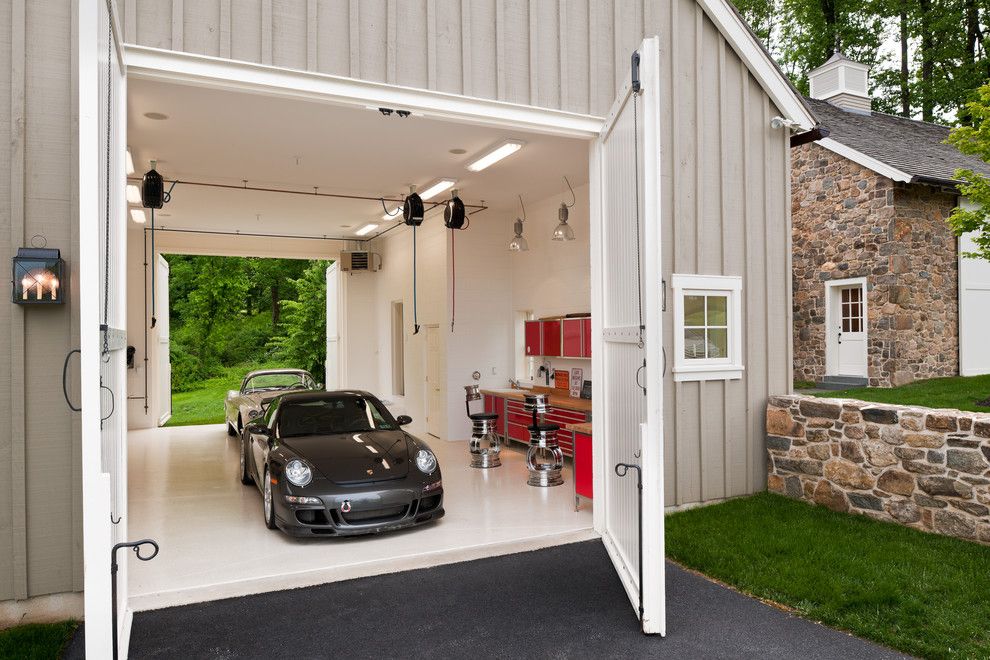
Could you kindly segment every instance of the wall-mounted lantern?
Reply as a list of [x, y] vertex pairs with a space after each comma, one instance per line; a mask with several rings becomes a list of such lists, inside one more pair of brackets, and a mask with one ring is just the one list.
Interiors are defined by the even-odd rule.
[[36, 248], [19, 248], [17, 254], [13, 259], [13, 302], [17, 304], [34, 305], [60, 304], [64, 303], [66, 293], [66, 270], [58, 249]]

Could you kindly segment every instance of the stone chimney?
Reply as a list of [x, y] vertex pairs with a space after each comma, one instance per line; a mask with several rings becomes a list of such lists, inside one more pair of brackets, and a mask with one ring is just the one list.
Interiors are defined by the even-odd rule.
[[871, 100], [868, 83], [869, 67], [845, 57], [840, 51], [836, 51], [828, 61], [819, 67], [809, 72], [810, 96], [815, 99], [824, 100], [846, 111], [867, 114], [871, 113]]

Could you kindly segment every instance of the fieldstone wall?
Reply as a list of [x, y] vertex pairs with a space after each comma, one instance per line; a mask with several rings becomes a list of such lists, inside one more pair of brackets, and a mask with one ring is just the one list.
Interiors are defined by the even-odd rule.
[[839, 511], [856, 513], [936, 533], [990, 543], [990, 415], [949, 410], [894, 406], [859, 401], [790, 395], [770, 397], [767, 412], [768, 490], [818, 504]]
[[826, 374], [824, 281], [867, 277], [868, 349], [869, 386], [891, 387], [918, 379], [958, 375], [957, 241], [944, 220], [956, 203], [956, 195], [938, 188], [897, 183], [813, 143], [792, 150], [792, 196], [794, 379], [818, 382]]

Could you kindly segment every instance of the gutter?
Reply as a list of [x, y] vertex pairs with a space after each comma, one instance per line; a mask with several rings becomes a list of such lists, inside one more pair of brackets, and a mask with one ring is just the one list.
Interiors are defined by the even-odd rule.
[[819, 124], [809, 131], [790, 136], [790, 147], [792, 148], [828, 137], [830, 134], [830, 129], [823, 125]]

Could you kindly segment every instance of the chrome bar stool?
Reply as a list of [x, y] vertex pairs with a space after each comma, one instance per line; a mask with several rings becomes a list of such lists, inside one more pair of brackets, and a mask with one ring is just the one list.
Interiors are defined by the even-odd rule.
[[530, 443], [527, 453], [528, 485], [539, 487], [548, 487], [562, 485], [564, 481], [562, 476], [563, 454], [558, 444], [556, 436], [559, 425], [543, 423], [543, 416], [552, 410], [545, 394], [526, 394], [524, 408], [533, 415], [533, 424], [528, 427], [530, 435]]
[[469, 449], [471, 457], [471, 467], [485, 469], [499, 467], [501, 463], [499, 455], [501, 450], [501, 443], [496, 431], [498, 417], [497, 413], [480, 412], [476, 413], [471, 413], [471, 402], [483, 399], [478, 385], [465, 386], [466, 396], [466, 411], [469, 418], [472, 422], [472, 437], [469, 444]]

